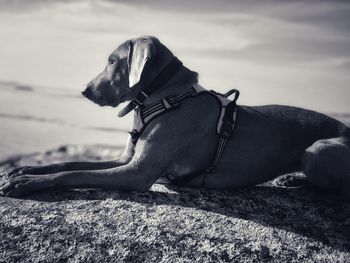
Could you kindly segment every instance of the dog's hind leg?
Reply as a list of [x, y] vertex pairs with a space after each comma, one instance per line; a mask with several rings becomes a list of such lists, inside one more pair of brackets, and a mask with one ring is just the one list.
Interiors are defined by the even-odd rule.
[[306, 149], [302, 159], [302, 169], [311, 184], [323, 189], [333, 190], [343, 194], [348, 197], [350, 197], [350, 152], [349, 141], [347, 137], [343, 136], [343, 137], [319, 140]]

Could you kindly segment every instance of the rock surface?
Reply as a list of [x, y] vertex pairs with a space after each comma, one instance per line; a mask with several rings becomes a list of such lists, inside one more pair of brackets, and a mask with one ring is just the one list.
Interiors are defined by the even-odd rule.
[[[174, 187], [170, 185], [155, 184], [150, 191], [144, 193], [90, 190], [60, 190], [36, 194], [20, 199], [0, 197], [0, 262], [242, 262], [350, 262], [350, 204], [307, 189], [287, 189], [274, 187], [270, 184], [234, 191], [212, 191]], [[82, 147], [64, 146], [56, 150], [11, 158], [0, 163], [0, 169], [4, 170], [14, 166], [40, 164], [71, 160], [94, 160], [109, 159], [115, 156], [121, 149], [98, 146]]]

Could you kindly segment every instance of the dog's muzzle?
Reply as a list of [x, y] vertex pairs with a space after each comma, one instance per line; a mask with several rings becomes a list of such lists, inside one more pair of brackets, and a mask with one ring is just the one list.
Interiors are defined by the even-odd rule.
[[93, 94], [91, 87], [87, 87], [83, 92], [82, 90], [82, 95], [87, 98], [90, 99], [92, 98]]

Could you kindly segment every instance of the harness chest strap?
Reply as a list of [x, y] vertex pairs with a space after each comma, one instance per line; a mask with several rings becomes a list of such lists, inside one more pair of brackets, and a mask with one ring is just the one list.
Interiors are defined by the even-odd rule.
[[[239, 90], [231, 90], [224, 95], [213, 91], [208, 91], [196, 83], [186, 93], [175, 96], [168, 96], [160, 100], [159, 102], [144, 108], [141, 105], [135, 109], [134, 124], [133, 130], [130, 133], [132, 142], [135, 144], [146, 127], [153, 120], [164, 113], [179, 107], [181, 101], [187, 98], [195, 96], [204, 92], [213, 95], [221, 106], [221, 112], [217, 126], [217, 131], [219, 138], [215, 155], [211, 164], [208, 168], [187, 175], [183, 175], [178, 177], [168, 176], [168, 180], [177, 185], [183, 185], [200, 175], [204, 175], [202, 182], [202, 186], [204, 186], [206, 175], [214, 173], [217, 165], [221, 158], [228, 140], [233, 132], [236, 120], [237, 112], [236, 101], [239, 96]], [[235, 93], [235, 98], [231, 101], [227, 97]]]
[[152, 120], [166, 112], [174, 109], [179, 106], [181, 101], [185, 99], [206, 91], [205, 89], [198, 85], [193, 85], [186, 93], [176, 96], [168, 96], [160, 100], [159, 102], [154, 104], [147, 107], [139, 107], [135, 109], [135, 113], [134, 120], [133, 129], [130, 133], [132, 142], [135, 144], [144, 130], [147, 126]]
[[[212, 94], [216, 95], [216, 98], [221, 102], [222, 108], [221, 114], [218, 122], [217, 129], [219, 135], [219, 139], [217, 145], [215, 155], [211, 164], [208, 168], [197, 171], [189, 174], [176, 177], [169, 175], [167, 176], [168, 180], [175, 184], [180, 186], [184, 185], [195, 178], [199, 176], [203, 175], [201, 183], [201, 187], [205, 187], [205, 179], [208, 174], [212, 174], [216, 172], [216, 168], [223, 154], [228, 141], [232, 134], [234, 129], [237, 117], [237, 107], [236, 102], [239, 96], [239, 90], [232, 90], [227, 93], [223, 95], [219, 94], [215, 92], [211, 91], [211, 95]], [[226, 98], [232, 94], [235, 94], [235, 98], [231, 101]]]

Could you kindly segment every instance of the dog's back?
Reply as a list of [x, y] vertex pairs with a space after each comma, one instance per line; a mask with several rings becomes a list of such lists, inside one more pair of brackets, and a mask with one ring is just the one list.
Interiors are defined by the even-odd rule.
[[324, 114], [314, 111], [296, 107], [280, 105], [268, 105], [264, 106], [248, 107], [265, 118], [279, 129], [286, 143], [289, 143], [303, 147], [308, 146], [320, 139], [325, 139], [343, 136], [349, 137], [350, 133], [350, 128], [344, 124], [337, 120]]

